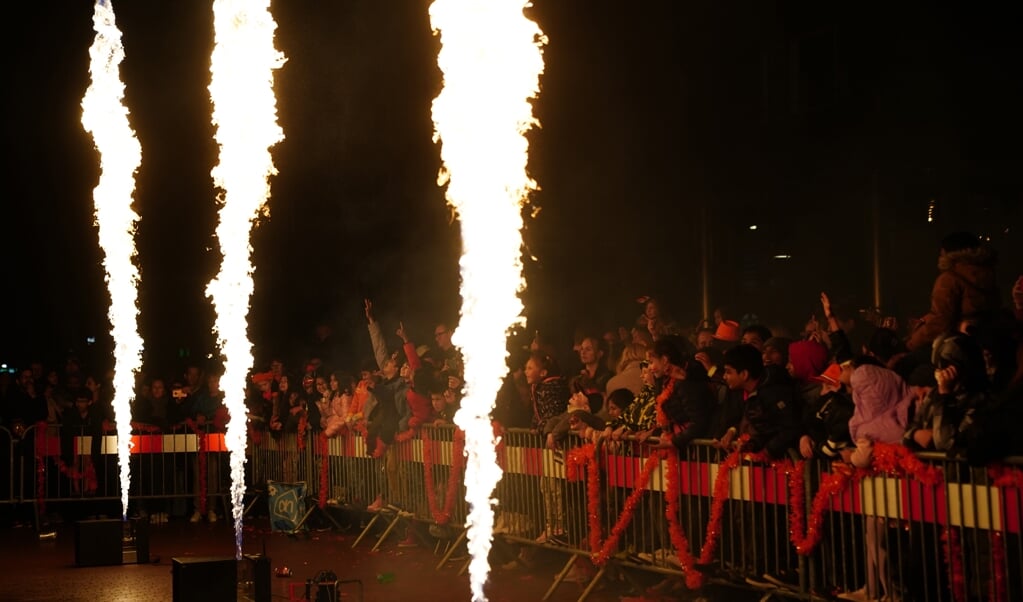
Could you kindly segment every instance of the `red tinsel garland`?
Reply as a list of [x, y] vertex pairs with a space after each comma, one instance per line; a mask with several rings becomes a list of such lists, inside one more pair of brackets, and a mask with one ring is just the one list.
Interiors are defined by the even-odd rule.
[[208, 485], [207, 481], [209, 476], [206, 469], [207, 465], [206, 449], [206, 430], [191, 419], [185, 420], [185, 424], [195, 435], [195, 448], [197, 452], [196, 460], [198, 465], [198, 514], [206, 514]]
[[992, 579], [989, 585], [989, 599], [993, 602], [1007, 602], [1008, 599], [1006, 587], [1005, 562], [1005, 550], [1001, 532], [993, 531], [991, 541], [991, 561], [993, 569]]
[[437, 525], [446, 525], [450, 520], [454, 508], [458, 485], [465, 460], [463, 452], [464, 448], [464, 432], [456, 429], [452, 444], [452, 463], [447, 483], [444, 506], [442, 510], [437, 509], [435, 496], [433, 492], [433, 461], [431, 440], [428, 432], [424, 431], [422, 436], [423, 450], [424, 475], [426, 486], [430, 488], [430, 493], [427, 497], [430, 513]]
[[931, 486], [939, 484], [943, 481], [943, 473], [939, 467], [925, 463], [916, 456], [913, 451], [903, 445], [895, 443], [874, 443], [873, 448], [872, 465], [863, 476], [882, 474], [902, 477], [909, 476], [925, 485]]
[[654, 469], [658, 468], [665, 451], [658, 451], [648, 458], [635, 481], [635, 487], [626, 500], [619, 516], [609, 533], [607, 539], [602, 540], [600, 479], [598, 462], [593, 444], [586, 444], [570, 451], [566, 459], [566, 472], [570, 479], [579, 479], [579, 467], [585, 465], [587, 469], [587, 500], [589, 531], [589, 540], [592, 562], [598, 566], [604, 566], [617, 549], [619, 540], [626, 527], [630, 524], [641, 497], [646, 491]]
[[571, 449], [566, 456], [566, 475], [569, 481], [579, 480], [580, 476], [580, 467], [586, 466], [587, 490], [587, 512], [589, 531], [588, 535], [591, 554], [598, 555], [602, 547], [601, 502], [599, 465], [596, 456], [596, 446], [592, 443], [588, 443], [579, 447]]
[[670, 421], [663, 410], [663, 405], [667, 399], [671, 397], [676, 383], [675, 379], [669, 376], [661, 393], [656, 397], [655, 404], [657, 424], [665, 429], [670, 425]]
[[329, 444], [327, 436], [324, 432], [320, 432], [317, 438], [317, 450], [320, 457], [320, 465], [318, 501], [318, 507], [321, 509], [325, 508], [328, 497], [329, 487], [329, 479], [328, 475], [329, 461]]
[[208, 458], [207, 453], [206, 436], [206, 432], [196, 432], [197, 444], [197, 460], [199, 475], [199, 486], [198, 511], [204, 516], [207, 512], [207, 495], [208, 491], [207, 474]]
[[966, 584], [962, 565], [961, 548], [956, 530], [946, 527], [941, 538], [946, 565], [949, 569], [949, 585], [953, 598], [954, 602], [964, 602], [966, 599]]
[[789, 475], [790, 499], [790, 538], [798, 554], [805, 556], [810, 554], [820, 542], [823, 536], [822, 526], [824, 514], [829, 510], [832, 498], [847, 489], [853, 479], [853, 470], [851, 466], [839, 463], [833, 464], [833, 472], [824, 477], [812, 502], [810, 516], [807, 521], [803, 508], [805, 501], [803, 491], [803, 464], [802, 460]]
[[[992, 571], [991, 581], [989, 585], [989, 595], [991, 600], [995, 602], [1002, 602], [1007, 600], [1005, 565], [1005, 552], [1002, 532], [993, 531], [991, 543]], [[993, 486], [1000, 489], [1007, 488], [1015, 488], [1023, 495], [1023, 471], [1018, 468], [997, 464], [988, 468], [989, 477]]]
[[[705, 537], [698, 563], [706, 565], [712, 562], [720, 534], [720, 529], [725, 503], [728, 499], [730, 486], [730, 474], [741, 462], [744, 458], [754, 461], [766, 461], [767, 457], [763, 452], [756, 454], [747, 454], [742, 451], [749, 439], [749, 435], [741, 435], [737, 441], [737, 447], [735, 451], [731, 452], [719, 466], [714, 485], [712, 504]], [[687, 576], [687, 585], [692, 581], [696, 586], [690, 585], [691, 589], [697, 587], [702, 581], [702, 575], [694, 572], [694, 577]]]
[[[668, 472], [666, 476], [666, 505], [665, 514], [668, 524], [670, 541], [675, 550], [682, 570], [685, 576], [686, 586], [693, 590], [699, 589], [703, 583], [704, 575], [694, 568], [698, 561], [693, 556], [690, 550], [690, 545], [686, 535], [680, 524], [678, 516], [678, 502], [681, 496], [678, 476], [678, 454], [668, 453]], [[708, 537], [713, 523], [713, 514], [712, 521], [708, 528]]]
[[[46, 461], [49, 435], [47, 431], [47, 424], [41, 421], [36, 423], [35, 453], [37, 482], [36, 500], [39, 514], [45, 514], [46, 482]], [[60, 473], [72, 481], [78, 481], [83, 484], [85, 493], [94, 493], [98, 488], [98, 481], [94, 467], [91, 463], [86, 465], [83, 473], [76, 468], [67, 466], [58, 455], [54, 461]]]
[[900, 444], [874, 443], [871, 468], [855, 469], [843, 463], [833, 463], [833, 472], [824, 477], [813, 500], [808, 518], [804, 516], [803, 479], [802, 461], [789, 473], [790, 499], [790, 535], [798, 555], [809, 555], [820, 542], [823, 535], [822, 527], [824, 514], [829, 510], [832, 498], [864, 478], [881, 474], [903, 477], [911, 477], [925, 485], [932, 486], [942, 483], [943, 474], [937, 466], [929, 465], [919, 459], [911, 450]]
[[988, 472], [992, 485], [999, 488], [1010, 487], [1023, 490], [1023, 470], [1013, 467], [998, 464], [988, 468]]
[[297, 427], [297, 447], [298, 451], [304, 451], [306, 447], [306, 436], [309, 424], [307, 415], [302, 414], [299, 419]]
[[400, 443], [408, 441], [414, 438], [417, 433], [418, 432], [414, 429], [411, 428], [403, 432], [396, 434], [394, 439], [396, 443]]

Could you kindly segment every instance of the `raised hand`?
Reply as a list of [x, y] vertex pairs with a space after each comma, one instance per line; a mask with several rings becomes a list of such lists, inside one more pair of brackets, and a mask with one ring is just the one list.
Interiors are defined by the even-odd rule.
[[935, 371], [935, 379], [937, 383], [939, 393], [944, 394], [948, 394], [953, 392], [955, 386], [955, 382], [958, 375], [957, 368], [953, 365]]

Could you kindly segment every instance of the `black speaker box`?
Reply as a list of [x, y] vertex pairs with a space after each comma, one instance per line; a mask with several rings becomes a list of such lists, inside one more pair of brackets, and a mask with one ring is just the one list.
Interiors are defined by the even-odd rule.
[[238, 563], [233, 557], [197, 557], [193, 558], [172, 558], [172, 583], [173, 587], [172, 598], [173, 602], [219, 602], [237, 600]]
[[124, 529], [124, 523], [119, 519], [105, 519], [78, 521], [75, 525], [75, 566], [101, 566], [122, 564], [123, 560], [122, 547], [122, 540]]
[[253, 586], [254, 602], [271, 602], [272, 596], [270, 559], [264, 555], [243, 555], [249, 564]]

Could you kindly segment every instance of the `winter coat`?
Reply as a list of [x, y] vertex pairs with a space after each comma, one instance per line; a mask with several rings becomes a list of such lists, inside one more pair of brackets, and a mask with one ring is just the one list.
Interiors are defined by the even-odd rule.
[[716, 405], [716, 401], [706, 381], [701, 379], [691, 380], [677, 380], [671, 394], [663, 403], [661, 407], [670, 424], [671, 439], [676, 448], [683, 449], [694, 439], [706, 436], [710, 427]]
[[740, 435], [749, 435], [749, 440], [745, 447], [747, 451], [754, 452], [765, 450], [770, 457], [781, 458], [789, 448], [795, 447], [801, 434], [800, 419], [796, 406], [794, 386], [786, 371], [775, 366], [768, 366], [755, 391], [748, 395], [743, 403], [743, 412], [738, 431]]
[[534, 385], [532, 389], [533, 411], [533, 428], [542, 433], [547, 422], [564, 411], [571, 396], [567, 381], [562, 377], [550, 377]]
[[907, 349], [913, 351], [930, 345], [938, 336], [957, 331], [961, 320], [994, 314], [1001, 306], [994, 269], [995, 257], [987, 248], [982, 248], [968, 249], [943, 254], [939, 259], [939, 268], [941, 272], [936, 279], [932, 290], [930, 311], [924, 316], [907, 343]]
[[868, 439], [873, 442], [896, 443], [901, 441], [909, 422], [909, 413], [915, 398], [912, 391], [902, 378], [890, 370], [875, 365], [864, 365], [855, 369], [851, 378], [852, 395], [855, 406], [854, 414], [849, 423], [849, 430], [853, 443], [860, 439]]

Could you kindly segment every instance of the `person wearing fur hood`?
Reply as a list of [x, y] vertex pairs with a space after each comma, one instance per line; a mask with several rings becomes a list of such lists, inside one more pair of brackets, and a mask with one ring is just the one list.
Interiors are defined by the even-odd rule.
[[977, 319], [995, 314], [1002, 306], [997, 288], [995, 270], [996, 256], [991, 250], [981, 245], [979, 237], [968, 232], [955, 232], [942, 239], [938, 265], [941, 272], [937, 277], [932, 290], [930, 311], [921, 319], [907, 342], [907, 350], [912, 351], [929, 349], [932, 342], [940, 336], [958, 331], [963, 320]]

